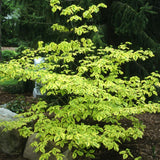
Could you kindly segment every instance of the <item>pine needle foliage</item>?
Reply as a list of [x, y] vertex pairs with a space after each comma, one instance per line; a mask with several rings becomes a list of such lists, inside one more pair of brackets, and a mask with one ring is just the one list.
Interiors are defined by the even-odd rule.
[[[150, 26], [158, 26], [153, 24], [156, 23], [156, 20], [152, 20], [152, 17], [158, 17], [158, 10], [155, 10], [156, 2], [143, 0], [137, 0], [133, 1], [127, 0], [120, 0], [118, 1], [113, 1], [110, 5], [109, 20], [108, 25], [112, 23], [116, 37], [118, 37], [119, 41], [130, 41], [135, 45], [131, 46], [135, 49], [139, 49], [137, 48], [142, 47], [146, 49], [150, 48], [154, 53], [155, 54], [155, 58], [151, 58], [148, 62], [142, 63], [144, 62], [140, 62], [146, 69], [149, 72], [155, 71], [156, 67], [158, 71], [159, 69], [159, 52], [160, 46], [156, 38], [157, 34], [155, 30], [156, 30], [156, 27], [154, 29]], [[132, 67], [129, 67], [127, 71], [132, 70]], [[112, 43], [112, 44], [117, 43], [114, 39]]]
[[148, 29], [148, 25], [152, 25], [153, 24], [149, 24], [150, 17], [153, 15], [157, 14], [156, 10], [155, 12], [152, 6], [148, 1], [143, 0], [133, 1], [125, 0], [121, 0], [119, 1], [115, 1], [111, 4], [110, 9], [110, 18], [111, 23], [114, 27], [115, 33], [120, 36], [123, 37], [128, 37], [128, 39], [129, 39], [138, 46], [145, 48], [151, 48], [154, 53], [156, 53], [156, 56], [160, 57], [159, 56], [157, 53], [160, 47], [160, 46], [151, 34], [149, 30]]
[[153, 12], [152, 10], [152, 6], [149, 5], [149, 3], [146, 3], [142, 0], [140, 0], [133, 4], [132, 2], [124, 1], [117, 1], [113, 2], [111, 7], [112, 11], [112, 22], [114, 25], [117, 33], [122, 33], [122, 34], [126, 33], [129, 34], [136, 34], [140, 33], [145, 30], [148, 20], [147, 13], [151, 14], [155, 14], [154, 10]]
[[[26, 112], [18, 115], [17, 120], [12, 122], [2, 122], [0, 125], [6, 125], [6, 130], [19, 129], [20, 134], [24, 137], [28, 137], [36, 132], [40, 141], [35, 141], [32, 145], [36, 147], [36, 151], [43, 152], [39, 160], [46, 160], [51, 156], [56, 156], [57, 160], [62, 160], [63, 156], [62, 152], [63, 148], [67, 146], [72, 152], [72, 156], [74, 159], [81, 155], [90, 158], [95, 158], [94, 152], [102, 146], [109, 150], [114, 150], [118, 152], [126, 159], [130, 156], [133, 157], [129, 149], [121, 150], [119, 145], [124, 142], [143, 137], [144, 125], [133, 115], [142, 114], [146, 112], [153, 113], [160, 112], [160, 107], [159, 103], [147, 101], [147, 97], [151, 97], [153, 95], [157, 96], [156, 87], [160, 86], [159, 80], [160, 75], [154, 72], [143, 80], [136, 76], [131, 77], [128, 79], [125, 78], [121, 69], [121, 65], [127, 62], [140, 60], [144, 60], [155, 55], [149, 50], [140, 50], [134, 51], [129, 49], [130, 42], [128, 42], [115, 48], [112, 47], [96, 48], [92, 40], [85, 37], [88, 32], [97, 32], [96, 26], [88, 26], [86, 24], [71, 29], [75, 34], [80, 35], [80, 39], [66, 40], [59, 43], [52, 42], [48, 45], [40, 41], [36, 50], [27, 49], [23, 52], [23, 56], [16, 60], [12, 60], [8, 63], [0, 64], [0, 77], [8, 78], [15, 78], [20, 80], [35, 80], [42, 85], [41, 92], [43, 94], [52, 95], [56, 101], [48, 105], [46, 101], [40, 101]], [[63, 9], [59, 0], [51, 0], [52, 11], [67, 16], [68, 23], [72, 25], [72, 21], [84, 19], [88, 20], [93, 17], [93, 13], [98, 12], [100, 7], [107, 7], [103, 3], [90, 6], [87, 10], [79, 6], [73, 4]], [[35, 66], [32, 60], [40, 56], [45, 57], [45, 62]], [[57, 23], [53, 25], [55, 30], [62, 32], [67, 32], [68, 30]], [[127, 119], [133, 123], [127, 129], [120, 120]], [[47, 143], [54, 141], [55, 145], [50, 151], [46, 150]]]

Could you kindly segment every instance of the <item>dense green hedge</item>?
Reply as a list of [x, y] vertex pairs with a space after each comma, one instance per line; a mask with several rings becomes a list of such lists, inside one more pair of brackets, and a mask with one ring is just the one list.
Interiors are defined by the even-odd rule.
[[17, 51], [9, 50], [6, 50], [2, 51], [2, 60], [4, 61], [8, 61], [16, 57], [19, 53], [15, 52]]

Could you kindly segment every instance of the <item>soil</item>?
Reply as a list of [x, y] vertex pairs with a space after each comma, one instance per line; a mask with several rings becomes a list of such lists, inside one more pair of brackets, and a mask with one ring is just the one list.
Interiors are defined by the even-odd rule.
[[[159, 113], [153, 114], [146, 113], [142, 115], [139, 115], [138, 117], [146, 126], [146, 127], [143, 138], [129, 143], [124, 144], [124, 146], [129, 148], [132, 150], [131, 151], [135, 157], [140, 156], [142, 157], [142, 160], [160, 160], [160, 115]], [[112, 151], [107, 151], [102, 149], [101, 153], [98, 154], [97, 160], [122, 160], [122, 157], [121, 157], [116, 153]], [[5, 92], [0, 89], [0, 105], [3, 104], [4, 104], [13, 100], [17, 98], [15, 97], [21, 96], [18, 94], [10, 94], [6, 92]], [[27, 160], [21, 156], [23, 155], [17, 156], [12, 156], [2, 153], [0, 153], [0, 160]], [[20, 94], [24, 96], [26, 101], [29, 102], [33, 101], [33, 99], [32, 94]]]

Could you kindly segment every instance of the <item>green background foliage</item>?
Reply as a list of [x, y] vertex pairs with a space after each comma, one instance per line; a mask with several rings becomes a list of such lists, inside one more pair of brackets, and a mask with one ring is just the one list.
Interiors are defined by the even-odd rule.
[[15, 52], [17, 51], [8, 50], [4, 50], [3, 52], [2, 50], [2, 61], [8, 61], [12, 59], [17, 57], [19, 53]]

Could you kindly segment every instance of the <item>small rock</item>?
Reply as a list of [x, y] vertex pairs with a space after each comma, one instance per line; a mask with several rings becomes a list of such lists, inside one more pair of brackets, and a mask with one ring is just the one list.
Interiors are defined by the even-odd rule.
[[[10, 155], [18, 155], [22, 153], [25, 145], [25, 142], [26, 140], [20, 136], [17, 130], [13, 130], [5, 132], [1, 131], [3, 130], [5, 126], [1, 127], [0, 128], [0, 151], [4, 153], [6, 153]], [[11, 121], [15, 120], [14, 115], [15, 117], [16, 113], [10, 111], [10, 110], [2, 108], [0, 108], [0, 122], [5, 121]]]
[[64, 157], [64, 159], [62, 160], [73, 160], [71, 151], [68, 149], [64, 152], [63, 151]]
[[16, 119], [13, 117], [17, 114], [9, 110], [4, 108], [0, 108], [0, 122], [5, 121], [10, 121]]
[[37, 140], [36, 138], [36, 134], [31, 135], [28, 139], [23, 153], [23, 157], [28, 159], [31, 160], [39, 160], [39, 158], [41, 154], [40, 152], [36, 152], [38, 153], [34, 152], [35, 148], [31, 146], [31, 142], [32, 143]]
[[0, 108], [5, 108], [6, 110], [7, 106], [7, 102], [6, 104], [0, 105]]
[[[39, 160], [40, 155], [41, 157], [41, 152], [34, 152], [35, 148], [31, 146], [31, 143], [35, 142], [33, 141], [38, 141], [40, 140], [36, 139], [36, 134], [34, 134], [30, 136], [27, 141], [26, 146], [24, 150], [23, 157], [30, 160]], [[73, 160], [71, 154], [71, 150], [70, 152], [68, 148], [64, 153], [63, 151], [64, 156], [63, 160]], [[48, 151], [54, 147], [54, 141], [51, 145], [51, 143], [46, 146], [46, 148]], [[57, 159], [53, 156], [52, 156], [48, 159], [51, 160], [55, 160]]]

